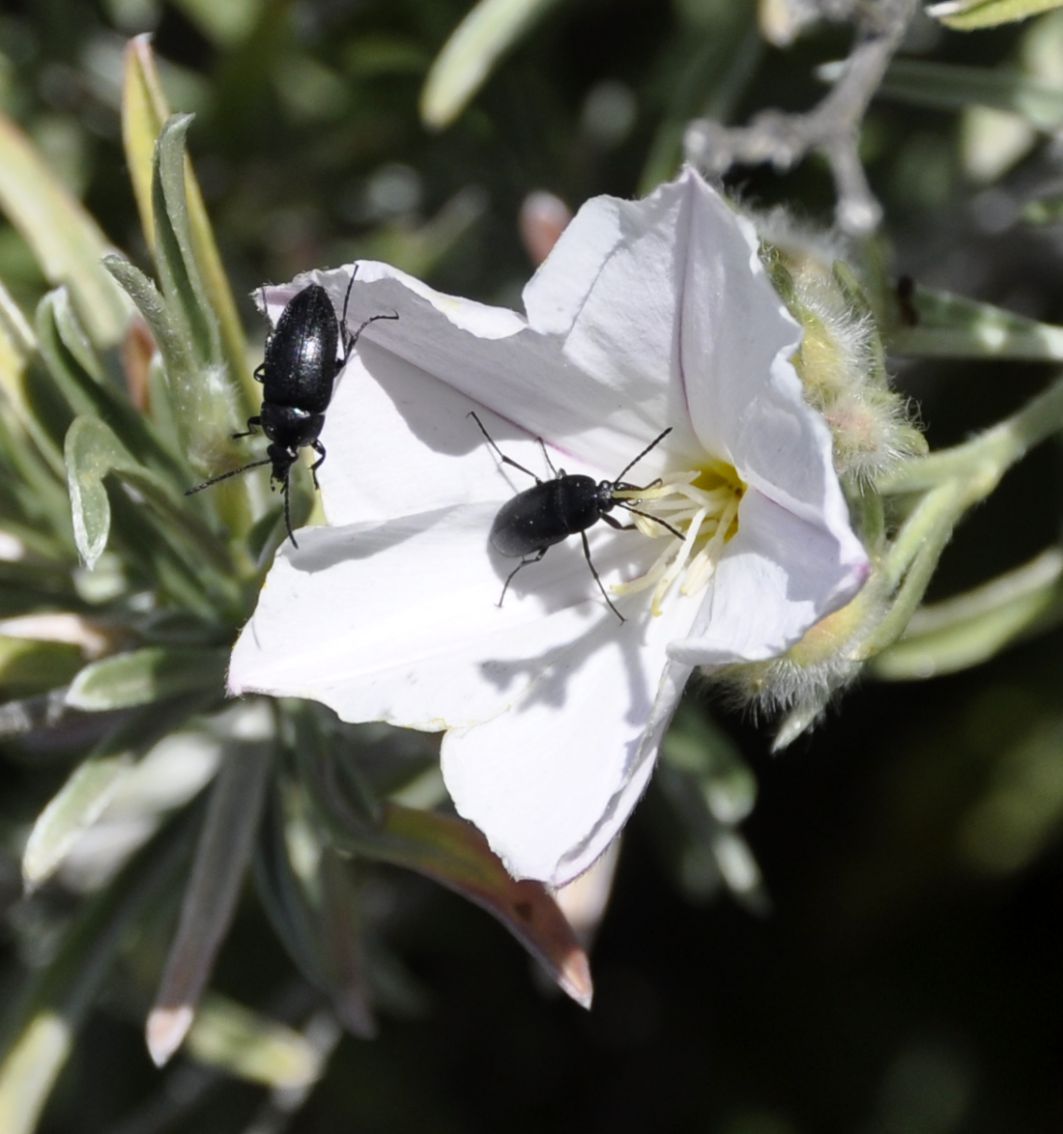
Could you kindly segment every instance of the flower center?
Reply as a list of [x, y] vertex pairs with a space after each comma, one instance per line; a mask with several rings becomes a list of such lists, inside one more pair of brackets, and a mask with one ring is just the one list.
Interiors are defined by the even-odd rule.
[[[680, 594], [691, 595], [700, 592], [710, 581], [723, 546], [739, 531], [738, 510], [746, 487], [733, 467], [725, 462], [714, 461], [702, 468], [666, 474], [647, 488], [618, 491], [613, 494], [618, 501], [629, 501], [647, 515], [630, 513], [639, 531], [646, 536], [667, 541], [667, 545], [647, 571], [637, 578], [612, 586], [614, 594], [625, 595], [652, 589], [651, 610], [655, 617], [662, 613], [664, 599], [677, 583]], [[651, 517], [658, 518], [683, 535], [682, 540]]]

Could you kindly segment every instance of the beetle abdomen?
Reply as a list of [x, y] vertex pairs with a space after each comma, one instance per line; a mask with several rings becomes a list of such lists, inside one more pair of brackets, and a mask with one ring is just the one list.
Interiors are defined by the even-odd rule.
[[310, 284], [289, 302], [268, 341], [265, 356], [265, 400], [281, 406], [296, 406], [313, 413], [324, 412], [331, 400], [334, 379], [340, 367], [336, 357], [339, 340], [339, 322], [327, 292], [320, 285]]
[[590, 477], [573, 475], [540, 483], [518, 494], [502, 506], [495, 518], [490, 533], [490, 543], [499, 554], [512, 558], [533, 554], [563, 541], [569, 536], [592, 526], [600, 517], [596, 482]]

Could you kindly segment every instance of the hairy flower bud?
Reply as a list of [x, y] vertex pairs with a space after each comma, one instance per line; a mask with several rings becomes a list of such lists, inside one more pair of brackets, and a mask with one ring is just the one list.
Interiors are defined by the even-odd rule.
[[924, 438], [914, 422], [908, 401], [890, 386], [885, 364], [885, 354], [875, 313], [856, 274], [841, 257], [846, 252], [837, 240], [797, 228], [779, 210], [758, 220], [758, 229], [767, 244], [765, 258], [774, 282], [792, 314], [804, 327], [804, 339], [793, 361], [810, 404], [822, 414], [833, 435], [835, 467], [842, 478], [859, 487], [865, 487], [902, 460], [926, 451]]

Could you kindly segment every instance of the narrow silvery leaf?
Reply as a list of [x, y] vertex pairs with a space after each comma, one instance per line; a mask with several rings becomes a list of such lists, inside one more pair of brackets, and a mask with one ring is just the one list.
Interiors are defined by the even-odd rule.
[[217, 650], [146, 647], [102, 659], [85, 667], [73, 681], [66, 695], [67, 703], [72, 707], [90, 711], [104, 711], [153, 703], [163, 699], [200, 690], [220, 689], [224, 678], [226, 660], [224, 654]]
[[1031, 225], [1053, 225], [1063, 223], [1063, 193], [1050, 193], [1031, 201], [1022, 208], [1022, 219]]
[[[95, 417], [80, 417], [72, 424], [66, 436], [65, 455], [75, 540], [78, 551], [89, 568], [93, 567], [106, 546], [111, 531], [112, 513], [104, 479], [112, 475], [133, 486], [145, 498], [142, 507], [153, 524], [159, 539], [144, 542], [141, 517], [138, 531], [129, 535], [138, 544], [149, 543], [143, 550], [161, 560], [168, 548], [198, 581], [198, 591], [206, 590], [204, 584], [213, 583], [223, 587], [231, 586], [229, 562], [224, 550], [206, 527], [176, 494], [176, 490], [156, 474], [140, 465], [105, 424]], [[194, 608], [203, 605], [205, 599], [194, 590], [189, 597]], [[203, 571], [203, 567], [214, 567], [217, 571]]]
[[327, 995], [337, 1016], [350, 1034], [367, 1037], [375, 1031], [363, 969], [357, 893], [351, 875], [351, 868], [324, 839], [323, 831], [298, 805], [301, 793], [274, 791], [261, 828], [255, 863], [256, 887], [276, 932], [305, 977]]
[[216, 363], [220, 355], [218, 327], [207, 301], [191, 237], [186, 189], [185, 137], [192, 120], [192, 115], [173, 115], [164, 126], [155, 147], [153, 191], [154, 218], [156, 233], [156, 259], [161, 283], [172, 313], [181, 316], [190, 335], [196, 355], [202, 364]]
[[0, 1129], [6, 1134], [32, 1134], [52, 1089], [75, 1044], [80, 1027], [105, 977], [127, 930], [142, 913], [144, 907], [171, 879], [184, 842], [176, 838], [155, 841], [89, 904], [66, 932], [53, 959], [34, 972], [17, 1006], [9, 1013], [6, 1043], [0, 1055]]
[[916, 286], [890, 336], [889, 347], [892, 353], [925, 357], [994, 358], [1038, 362], [1057, 362], [1063, 360], [1063, 327], [1043, 323], [998, 307], [960, 296]]
[[538, 882], [513, 880], [481, 834], [469, 823], [443, 815], [388, 804], [384, 809], [378, 826], [330, 826], [330, 832], [339, 847], [364, 857], [405, 867], [441, 883], [495, 916], [546, 969], [562, 990], [583, 1007], [589, 1008], [593, 993], [588, 958], [550, 892]]
[[[96, 822], [122, 785], [127, 771], [146, 753], [204, 703], [206, 698], [183, 697], [161, 704], [155, 704], [129, 716], [101, 717], [108, 724], [107, 733], [75, 769], [38, 817], [31, 831], [23, 854], [22, 871], [25, 885], [31, 889], [39, 886], [54, 874], [77, 844], [79, 836]], [[27, 706], [30, 727], [53, 727], [61, 723], [63, 706], [54, 702], [43, 707]]]
[[235, 748], [224, 760], [212, 792], [182, 908], [178, 929], [147, 1025], [147, 1046], [157, 1065], [165, 1064], [183, 1041], [193, 1021], [200, 998], [210, 976], [215, 957], [231, 921], [250, 857], [270, 766], [268, 747], [261, 742], [248, 742]]
[[0, 112], [0, 206], [33, 250], [47, 279], [54, 284], [68, 283], [94, 343], [103, 348], [115, 345], [120, 339], [130, 310], [120, 292], [100, 267], [100, 258], [109, 248], [107, 240], [77, 200], [70, 196], [23, 133]]
[[177, 473], [180, 466], [155, 434], [147, 418], [135, 411], [126, 399], [104, 379], [99, 358], [88, 341], [73, 309], [66, 288], [61, 288], [47, 294], [38, 306], [36, 320], [39, 348], [49, 367], [49, 374], [67, 401], [72, 416], [91, 414], [107, 422], [123, 439], [123, 443], [140, 462], [148, 461], [166, 472]]
[[888, 69], [878, 95], [921, 106], [964, 111], [974, 104], [1014, 113], [1024, 118], [1033, 126], [1044, 131], [1057, 131], [1063, 123], [1063, 92], [1058, 87], [1015, 71], [1011, 72], [992, 69], [945, 64], [914, 59], [895, 59]]
[[234, 1077], [280, 1090], [306, 1087], [318, 1078], [322, 1069], [321, 1055], [316, 1047], [296, 1031], [218, 995], [209, 995], [202, 1000], [187, 1039], [187, 1049], [190, 1056], [203, 1064], [217, 1068]]
[[1026, 564], [975, 589], [918, 610], [909, 623], [903, 637], [872, 660], [871, 669], [877, 677], [887, 680], [920, 680], [962, 670], [981, 663], [1028, 636], [1044, 632], [1063, 621], [1063, 553], [1053, 547]]
[[[127, 161], [133, 181], [145, 237], [150, 247], [155, 247], [155, 227], [152, 200], [152, 183], [154, 172], [154, 146], [171, 112], [157, 71], [149, 35], [133, 37], [126, 48], [122, 111], [123, 139]], [[185, 203], [190, 240], [210, 307], [218, 321], [223, 347], [230, 371], [242, 387], [245, 413], [257, 402], [256, 385], [246, 365], [247, 347], [242, 327], [195, 174], [186, 158], [185, 165]]]
[[132, 38], [126, 46], [122, 98], [122, 135], [126, 162], [140, 217], [142, 233], [149, 248], [154, 252], [156, 238], [152, 197], [155, 144], [164, 124], [171, 114], [156, 67], [149, 34]]
[[130, 296], [147, 322], [169, 367], [178, 371], [192, 371], [195, 367], [195, 361], [188, 341], [174, 326], [168, 312], [165, 300], [153, 282], [146, 275], [124, 258], [115, 254], [109, 254], [103, 261], [105, 267]]
[[83, 760], [37, 818], [25, 847], [22, 863], [23, 879], [27, 889], [34, 889], [50, 878], [65, 858], [81, 834], [97, 820], [113, 797], [121, 777], [132, 766], [133, 758], [129, 750], [116, 752], [109, 751]]
[[997, 26], [1001, 24], [1022, 20], [1063, 6], [1063, 0], [946, 0], [926, 8], [928, 14], [954, 30], [969, 31]]
[[666, 758], [659, 770], [655, 785], [659, 799], [663, 801], [656, 829], [679, 886], [692, 900], [703, 900], [715, 894], [722, 883], [739, 902], [755, 911], [763, 910], [768, 903], [759, 868], [747, 844], [731, 822], [721, 820], [713, 808], [712, 795], [694, 774], [671, 765]]
[[426, 125], [441, 129], [454, 121], [479, 88], [501, 56], [514, 45], [524, 32], [552, 6], [555, 0], [481, 0], [464, 18], [445, 45], [430, 70], [421, 98], [421, 112]]
[[44, 383], [34, 382], [34, 357], [36, 342], [31, 328], [5, 287], [0, 282], [0, 389], [6, 397], [15, 417], [51, 469], [62, 476], [61, 447], [56, 443], [54, 433], [39, 419], [37, 404], [31, 393]]
[[756, 781], [733, 742], [701, 714], [682, 707], [662, 745], [662, 753], [666, 761], [678, 770], [693, 777], [710, 812], [718, 822], [733, 825], [747, 818], [754, 806], [756, 795]]
[[62, 685], [76, 673], [82, 662], [82, 652], [77, 646], [63, 642], [38, 640], [0, 633], [0, 689], [7, 695], [25, 696]]

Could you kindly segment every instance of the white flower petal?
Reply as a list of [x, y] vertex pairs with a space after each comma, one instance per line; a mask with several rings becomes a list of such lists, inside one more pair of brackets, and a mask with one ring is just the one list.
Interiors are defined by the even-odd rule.
[[740, 529], [717, 566], [709, 597], [687, 637], [673, 642], [667, 652], [672, 659], [692, 665], [712, 665], [761, 660], [781, 654], [799, 639], [811, 625], [852, 598], [866, 579], [867, 561], [861, 550], [854, 556], [824, 527], [806, 522], [757, 493], [748, 493], [742, 504]]
[[[625, 404], [616, 391], [577, 369], [564, 357], [561, 339], [535, 333], [517, 313], [438, 293], [389, 266], [362, 260], [352, 295], [349, 325], [356, 325], [373, 313], [396, 311], [399, 321], [380, 321], [367, 327], [358, 347], [368, 372], [374, 374], [380, 357], [362, 344], [372, 344], [455, 391], [470, 407], [485, 406], [501, 418], [518, 425], [529, 438], [541, 437], [559, 451], [567, 466], [580, 464], [604, 476], [615, 473], [670, 422], [639, 423], [631, 441], [620, 441], [608, 429], [600, 431], [605, 443], [598, 445], [599, 433], [593, 428]], [[358, 383], [348, 384], [342, 375], [329, 413], [348, 398], [358, 399]], [[334, 301], [346, 284], [331, 273], [327, 284]]]
[[686, 254], [688, 191], [682, 180], [662, 186], [644, 201], [628, 202], [609, 197], [596, 197], [583, 206], [523, 292], [530, 325], [540, 333], [563, 340], [565, 362], [579, 370], [592, 385], [593, 412], [581, 425], [594, 439], [595, 450], [611, 454], [606, 466], [619, 470], [653, 434], [670, 425], [674, 431], [664, 452], [652, 454], [645, 460], [648, 480], [667, 467], [692, 463], [703, 452], [693, 432], [679, 374], [677, 320]]
[[475, 410], [504, 453], [544, 480], [552, 475], [534, 438], [497, 417], [478, 402], [377, 345], [366, 344], [344, 370], [320, 437], [328, 455], [319, 472], [326, 515], [332, 525], [387, 519], [462, 504], [493, 502], [496, 510], [515, 493], [534, 485], [534, 479], [500, 463], [468, 413]]
[[[389, 521], [302, 530], [299, 549], [284, 548], [273, 564], [254, 615], [234, 647], [229, 674], [229, 692], [309, 697], [329, 705], [346, 721], [382, 720], [431, 731], [480, 723], [507, 710], [539, 676], [524, 659], [575, 644], [596, 632], [637, 641], [638, 625], [619, 625], [602, 600], [576, 542], [552, 548], [542, 562], [528, 566], [512, 584], [503, 609], [496, 606], [504, 579], [516, 563], [491, 554], [486, 539], [496, 508], [494, 504], [473, 504]], [[606, 582], [631, 572], [630, 555], [645, 541], [595, 543], [595, 563]], [[689, 627], [696, 609], [689, 603], [682, 626]]]
[[606, 624], [548, 654], [527, 650], [527, 663], [537, 677], [505, 713], [476, 728], [450, 731], [444, 739], [442, 758], [445, 783], [459, 813], [480, 828], [512, 874], [563, 886], [588, 868], [617, 835], [646, 786], [660, 742], [690, 672], [689, 667], [666, 662], [666, 643], [688, 625], [693, 604], [683, 603], [660, 618], [621, 626]]
[[683, 382], [692, 420], [703, 449], [744, 469], [738, 440], [768, 425], [765, 445], [779, 444], [780, 436], [769, 427], [782, 423], [788, 442], [793, 434], [781, 417], [765, 424], [753, 418], [764, 397], [782, 401], [789, 413], [812, 420], [815, 416], [802, 402], [799, 380], [789, 360], [801, 341], [802, 332], [769, 281], [758, 254], [758, 240], [751, 222], [737, 214], [692, 171], [687, 171], [677, 184], [685, 190], [686, 216], [679, 344]]
[[690, 236], [683, 303], [681, 342], [683, 377], [695, 429], [706, 450], [730, 461], [748, 485], [807, 523], [825, 530], [842, 545], [838, 557], [863, 580], [867, 556], [852, 532], [847, 509], [832, 462], [832, 441], [825, 423], [805, 402], [800, 381], [790, 360], [800, 343], [802, 332], [773, 287], [759, 259], [757, 234], [749, 220], [738, 216], [690, 170], [681, 180], [690, 195]]

